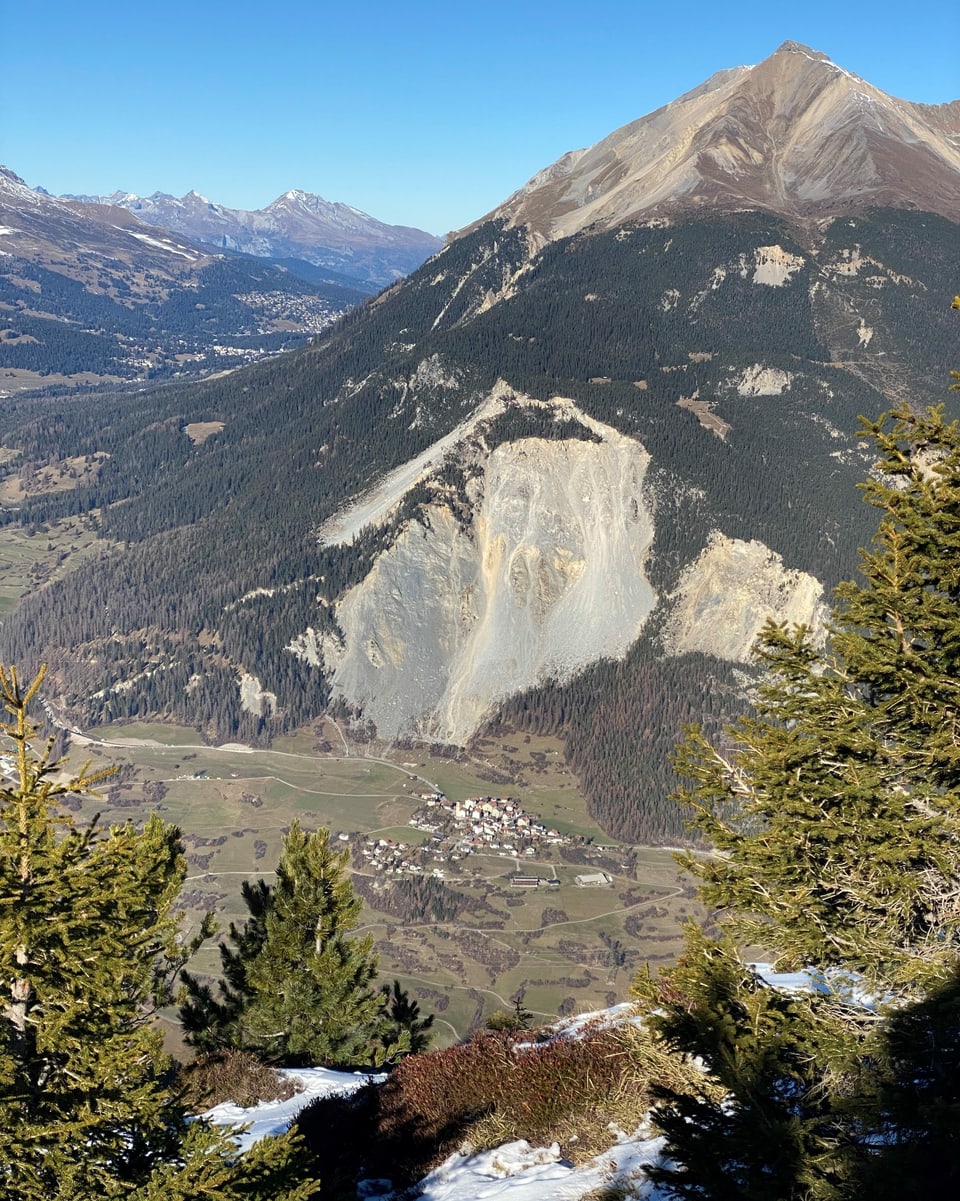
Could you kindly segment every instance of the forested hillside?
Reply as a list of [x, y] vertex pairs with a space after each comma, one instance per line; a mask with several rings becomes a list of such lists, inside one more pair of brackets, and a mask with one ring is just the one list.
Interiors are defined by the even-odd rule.
[[[647, 572], [660, 597], [667, 597], [712, 530], [764, 545], [829, 586], [852, 573], [870, 526], [855, 491], [866, 464], [855, 438], [857, 413], [876, 414], [904, 394], [922, 402], [940, 398], [958, 232], [949, 221], [925, 214], [881, 210], [815, 226], [753, 213], [644, 224], [552, 242], [531, 259], [524, 232], [490, 224], [454, 242], [410, 278], [350, 313], [308, 348], [207, 383], [99, 398], [96, 404], [14, 401], [0, 415], [2, 444], [17, 451], [6, 467], [11, 472], [77, 456], [99, 463], [74, 490], [29, 496], [1, 517], [38, 529], [69, 514], [89, 514], [104, 539], [104, 555], [24, 599], [0, 630], [0, 654], [29, 668], [46, 659], [60, 700], [84, 722], [157, 714], [192, 723], [218, 738], [263, 739], [319, 713], [329, 700], [329, 670], [289, 649], [306, 629], [337, 634], [334, 606], [440, 485], [413, 491], [389, 523], [342, 547], [319, 544], [321, 523], [391, 469], [420, 454], [476, 408], [497, 379], [532, 398], [571, 397], [585, 414], [639, 440], [653, 458], [645, 488], [656, 521]], [[676, 816], [662, 803], [670, 778], [664, 755], [688, 714], [715, 712], [717, 722], [741, 703], [730, 665], [696, 655], [665, 661], [656, 623], [623, 663], [603, 663], [559, 689], [546, 686], [507, 705], [504, 721], [562, 734], [598, 820], [629, 837], [676, 838]], [[570, 430], [510, 409], [484, 433], [488, 447], [523, 436], [568, 437]], [[245, 710], [237, 684], [242, 673], [254, 676], [275, 701]], [[468, 467], [449, 460], [439, 481], [464, 500]], [[194, 421], [223, 424], [198, 445], [183, 430]]]

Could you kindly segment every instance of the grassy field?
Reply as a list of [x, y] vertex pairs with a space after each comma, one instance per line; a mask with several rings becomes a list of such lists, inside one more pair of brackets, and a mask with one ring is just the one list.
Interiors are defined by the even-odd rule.
[[[310, 750], [329, 729], [315, 728], [281, 740], [271, 750], [202, 746], [195, 732], [172, 726], [141, 723], [89, 731], [90, 741], [74, 738], [73, 757], [117, 765], [120, 773], [99, 801], [85, 800], [82, 813], [102, 812], [105, 821], [140, 820], [152, 809], [183, 828], [189, 867], [183, 900], [192, 925], [213, 910], [223, 927], [242, 918], [241, 880], [273, 873], [284, 834], [295, 817], [311, 828], [322, 825], [340, 834], [368, 834], [421, 846], [430, 836], [407, 825], [428, 782], [454, 799], [491, 793], [520, 797], [524, 809], [576, 838], [519, 860], [498, 851], [435, 864], [446, 891], [464, 904], [455, 921], [437, 921], [428, 913], [393, 913], [390, 900], [394, 878], [354, 861], [355, 879], [367, 897], [361, 927], [373, 933], [384, 980], [399, 978], [438, 1019], [438, 1043], [454, 1042], [496, 1009], [509, 1009], [519, 992], [527, 1009], [544, 1018], [579, 1012], [627, 998], [632, 975], [643, 962], [663, 963], [679, 949], [679, 924], [695, 909], [690, 886], [680, 879], [671, 855], [663, 850], [614, 847], [588, 818], [576, 784], [543, 739], [527, 747], [549, 766], [533, 773], [529, 759], [516, 784], [491, 784], [495, 748], [487, 747], [489, 762], [456, 762], [405, 750], [393, 761], [359, 753], [339, 757]], [[610, 888], [581, 888], [575, 876], [602, 868], [614, 880]], [[194, 963], [195, 970], [214, 975], [219, 961], [215, 944], [207, 945]], [[510, 885], [517, 871], [560, 882], [527, 890]]]
[[105, 544], [97, 539], [85, 518], [74, 518], [63, 522], [52, 532], [29, 533], [22, 528], [11, 526], [0, 528], [0, 622], [23, 593], [61, 575], [76, 565], [79, 558], [102, 550]]
[[[627, 998], [632, 975], [643, 962], [664, 963], [679, 951], [681, 921], [696, 910], [690, 883], [681, 879], [669, 851], [617, 847], [589, 817], [576, 780], [564, 764], [562, 746], [554, 740], [518, 734], [480, 741], [472, 755], [455, 762], [420, 748], [393, 753], [385, 748], [348, 746], [337, 724], [323, 720], [276, 741], [270, 750], [204, 745], [195, 730], [158, 723], [134, 723], [98, 729], [73, 740], [72, 759], [120, 769], [99, 800], [85, 799], [80, 815], [101, 812], [104, 822], [141, 821], [153, 810], [182, 828], [189, 866], [183, 901], [190, 925], [196, 927], [205, 912], [214, 911], [222, 928], [243, 917], [240, 882], [273, 872], [290, 821], [420, 845], [430, 838], [407, 824], [429, 786], [456, 800], [488, 794], [519, 797], [525, 810], [571, 839], [566, 846], [545, 847], [534, 861], [494, 853], [432, 864], [445, 875], [443, 887], [461, 906], [456, 921], [438, 922], [429, 914], [396, 913], [390, 876], [376, 875], [360, 860], [353, 862], [357, 884], [368, 898], [361, 922], [375, 937], [383, 980], [400, 979], [437, 1018], [438, 1043], [455, 1042], [496, 1009], [510, 1009], [517, 994], [538, 1018], [584, 1011]], [[15, 528], [0, 529], [0, 620], [21, 595], [102, 547], [82, 520], [31, 536]], [[575, 876], [602, 868], [612, 877], [611, 888], [579, 888]], [[519, 871], [560, 881], [534, 889], [513, 888], [509, 879]], [[214, 975], [219, 961], [215, 943], [199, 953], [193, 969]]]

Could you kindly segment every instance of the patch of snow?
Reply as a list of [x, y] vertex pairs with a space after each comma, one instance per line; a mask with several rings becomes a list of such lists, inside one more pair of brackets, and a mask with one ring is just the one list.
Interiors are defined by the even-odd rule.
[[573, 1201], [600, 1193], [605, 1189], [622, 1188], [624, 1197], [656, 1201], [666, 1196], [660, 1190], [653, 1190], [646, 1178], [645, 1168], [660, 1161], [664, 1140], [638, 1134], [631, 1137], [624, 1136], [606, 1152], [577, 1167], [563, 1159], [556, 1143], [547, 1148], [533, 1148], [523, 1139], [483, 1153], [453, 1155], [418, 1184], [418, 1195], [422, 1201], [523, 1201]]
[[144, 243], [184, 258], [191, 260], [196, 260], [199, 256], [194, 252], [188, 251], [182, 248], [176, 247], [169, 243], [149, 236], [142, 233], [131, 231], [126, 231], [132, 237]]
[[855, 973], [838, 968], [824, 970], [816, 967], [807, 967], [794, 972], [776, 972], [772, 964], [763, 962], [747, 964], [758, 977], [771, 988], [784, 992], [815, 992], [826, 996], [832, 995], [856, 1007], [872, 1011], [881, 1003], [891, 999], [866, 990], [862, 978]]
[[281, 1069], [279, 1073], [302, 1087], [294, 1096], [286, 1100], [263, 1102], [245, 1109], [228, 1101], [216, 1106], [201, 1116], [218, 1127], [246, 1127], [235, 1134], [235, 1140], [240, 1150], [245, 1151], [262, 1138], [282, 1133], [288, 1129], [300, 1111], [316, 1098], [333, 1095], [348, 1095], [371, 1083], [382, 1083], [386, 1078], [384, 1074], [347, 1073], [321, 1068]]
[[[451, 1156], [416, 1186], [416, 1195], [423, 1201], [557, 1201], [584, 1201], [611, 1187], [619, 1190], [625, 1201], [667, 1201], [664, 1193], [650, 1185], [645, 1169], [662, 1161], [663, 1141], [644, 1126], [629, 1135], [610, 1125], [612, 1147], [580, 1166], [562, 1158], [558, 1144], [538, 1148], [521, 1139], [481, 1153], [466, 1148]], [[265, 1102], [245, 1108], [226, 1101], [201, 1116], [218, 1127], [229, 1127], [240, 1151], [245, 1151], [261, 1139], [287, 1131], [301, 1110], [316, 1098], [336, 1095], [347, 1096], [370, 1083], [383, 1083], [386, 1074], [350, 1073], [318, 1068], [310, 1069], [285, 1069], [280, 1072], [298, 1085], [298, 1092], [288, 1100]], [[555, 1024], [555, 1037], [579, 1037], [586, 1029], [634, 1019], [635, 1007], [626, 1003]], [[368, 1180], [359, 1182], [357, 1197], [399, 1201], [389, 1180]]]

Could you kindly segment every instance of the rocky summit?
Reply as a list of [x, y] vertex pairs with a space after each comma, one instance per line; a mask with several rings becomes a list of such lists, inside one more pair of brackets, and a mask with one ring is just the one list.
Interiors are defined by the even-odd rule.
[[330, 282], [380, 287], [408, 274], [442, 246], [442, 239], [418, 229], [386, 224], [350, 205], [328, 201], [312, 193], [291, 189], [260, 210], [248, 211], [230, 208], [192, 191], [179, 198], [158, 191], [148, 198], [118, 191], [106, 197], [74, 196], [67, 199], [125, 209], [147, 225], [161, 226], [200, 243], [266, 258], [302, 260], [328, 272]]
[[807, 47], [788, 41], [760, 65], [723, 70], [689, 93], [618, 130], [588, 149], [573, 151], [540, 172], [491, 214], [550, 238], [567, 236], [589, 228], [610, 229], [644, 215], [758, 208], [793, 217], [834, 215], [869, 205], [920, 209], [960, 220], [960, 101], [933, 106], [893, 98]]

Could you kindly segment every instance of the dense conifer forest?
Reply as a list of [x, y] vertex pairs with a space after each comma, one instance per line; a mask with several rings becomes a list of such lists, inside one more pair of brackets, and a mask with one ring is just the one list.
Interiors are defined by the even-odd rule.
[[[414, 275], [355, 309], [307, 348], [201, 384], [99, 395], [95, 401], [13, 400], [0, 415], [1, 442], [18, 452], [7, 471], [76, 456], [108, 455], [78, 488], [27, 497], [0, 517], [36, 530], [67, 515], [85, 514], [103, 537], [103, 555], [23, 599], [0, 630], [0, 654], [30, 670], [43, 659], [81, 721], [160, 715], [195, 724], [211, 737], [262, 740], [317, 715], [330, 700], [329, 674], [286, 649], [307, 627], [336, 634], [333, 606], [442, 483], [457, 498], [464, 523], [467, 468], [450, 460], [431, 484], [412, 493], [387, 526], [365, 532], [350, 546], [324, 546], [317, 538], [323, 522], [387, 471], [420, 453], [470, 413], [498, 378], [533, 398], [570, 397], [585, 413], [639, 440], [653, 457], [646, 487], [657, 530], [647, 569], [656, 591], [665, 596], [715, 528], [734, 538], [760, 539], [790, 566], [814, 573], [829, 588], [853, 572], [870, 524], [855, 490], [866, 463], [853, 442], [858, 413], [878, 414], [904, 389], [923, 402], [938, 393], [937, 362], [947, 358], [949, 273], [956, 244], [956, 227], [930, 214], [877, 211], [812, 231], [757, 212], [704, 218], [663, 228], [655, 223], [552, 242], [528, 265], [524, 232], [488, 224], [453, 242]], [[602, 663], [560, 689], [548, 685], [508, 702], [501, 719], [526, 728], [562, 733], [597, 820], [628, 837], [672, 840], [680, 830], [664, 798], [672, 779], [665, 752], [693, 711], [718, 724], [742, 705], [731, 667], [694, 655], [667, 663], [653, 627], [623, 663]], [[528, 408], [513, 408], [484, 431], [487, 446], [521, 436], [592, 437], [579, 423], [560, 425]], [[753, 282], [757, 247], [779, 246], [795, 265], [778, 287]], [[758, 362], [790, 379], [779, 395], [753, 395], [735, 381]], [[252, 673], [278, 701], [257, 716], [240, 707], [238, 673]], [[721, 440], [677, 401], [696, 396], [731, 428]], [[876, 265], [858, 274], [833, 270], [853, 245]], [[183, 427], [200, 420], [224, 426], [195, 446]], [[870, 317], [867, 346], [853, 311]]]

